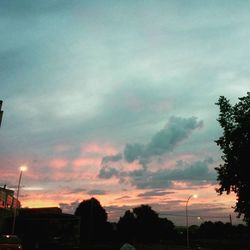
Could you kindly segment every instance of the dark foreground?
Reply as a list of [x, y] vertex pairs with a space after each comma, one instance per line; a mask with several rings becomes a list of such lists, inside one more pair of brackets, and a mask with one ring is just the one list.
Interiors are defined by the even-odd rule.
[[[241, 241], [219, 240], [197, 240], [190, 245], [190, 248], [187, 248], [184, 243], [183, 245], [175, 244], [168, 244], [164, 243], [160, 244], [132, 244], [135, 246], [136, 250], [188, 250], [186, 249], [193, 250], [249, 250], [250, 248], [250, 242], [246, 241]], [[41, 250], [118, 250], [121, 248], [122, 244], [117, 244], [119, 243], [114, 244], [110, 243], [111, 244], [103, 244], [87, 246], [76, 248], [69, 249], [69, 248], [54, 248], [38, 249]]]

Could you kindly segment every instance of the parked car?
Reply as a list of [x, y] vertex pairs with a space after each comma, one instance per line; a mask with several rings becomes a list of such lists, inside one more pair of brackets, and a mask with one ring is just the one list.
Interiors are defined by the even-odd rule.
[[0, 250], [22, 250], [21, 240], [20, 240], [18, 236], [14, 235], [1, 235], [0, 238]]

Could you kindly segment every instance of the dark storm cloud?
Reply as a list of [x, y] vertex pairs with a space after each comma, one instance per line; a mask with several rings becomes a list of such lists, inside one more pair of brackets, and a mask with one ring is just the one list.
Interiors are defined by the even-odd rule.
[[164, 169], [154, 172], [146, 170], [138, 171], [134, 171], [130, 173], [131, 183], [135, 186], [139, 188], [170, 188], [172, 185], [172, 181], [191, 181], [198, 185], [202, 184], [202, 181], [208, 181], [212, 182], [212, 181], [216, 180], [216, 175], [214, 171], [213, 172], [209, 171], [208, 165], [211, 161], [205, 160], [203, 161], [197, 161], [190, 165], [187, 165], [180, 169], [175, 168], [170, 170]]
[[[213, 179], [209, 173], [207, 164], [212, 163], [207, 160], [200, 162], [195, 162], [193, 165], [180, 168], [182, 164], [178, 161], [176, 165], [179, 169], [169, 170], [163, 170], [163, 169], [153, 172], [149, 170], [147, 166], [152, 158], [161, 156], [172, 151], [196, 129], [202, 127], [203, 123], [202, 121], [198, 121], [196, 117], [187, 118], [175, 117], [171, 117], [165, 127], [158, 132], [153, 136], [148, 144], [141, 144], [137, 143], [133, 144], [127, 144], [124, 149], [123, 154], [112, 155], [110, 156], [105, 156], [102, 161], [102, 169], [101, 167], [98, 177], [105, 179], [109, 179], [113, 177], [118, 178], [122, 183], [126, 178], [135, 186], [139, 188], [168, 188], [172, 185], [171, 181], [174, 180], [209, 180]], [[142, 169], [139, 169], [131, 171], [124, 171], [112, 166], [112, 162], [116, 162], [122, 160], [130, 163], [137, 161], [142, 165]]]
[[165, 128], [160, 131], [155, 135], [154, 136], [148, 146], [148, 150], [150, 153], [150, 155], [161, 155], [165, 153], [166, 152], [172, 151], [181, 141], [189, 136], [192, 131], [198, 128], [202, 128], [203, 122], [201, 121], [197, 121], [197, 118], [193, 117], [189, 118], [173, 117], [171, 117], [168, 123]]
[[121, 174], [118, 170], [114, 168], [107, 167], [103, 166], [105, 167], [102, 167], [98, 175], [98, 177], [105, 179], [109, 179], [113, 177], [114, 176], [119, 177]]
[[[127, 144], [125, 147], [123, 152], [124, 160], [131, 163], [137, 160], [144, 166], [148, 163], [152, 157], [161, 156], [169, 152], [173, 151], [174, 148], [191, 134], [191, 132], [198, 128], [202, 128], [203, 122], [199, 121], [195, 117], [187, 118], [175, 117], [171, 117], [165, 127], [158, 132], [153, 136], [148, 144], [141, 144], [137, 143], [133, 144]], [[123, 155], [119, 154], [115, 156], [105, 156], [103, 159], [103, 163], [107, 163], [110, 161], [117, 161], [121, 159]]]
[[[176, 163], [176, 168], [171, 170], [162, 169], [154, 172], [149, 170], [147, 166], [153, 157], [159, 157], [174, 150], [182, 141], [188, 137], [193, 130], [199, 128], [203, 125], [202, 121], [197, 121], [197, 118], [193, 117], [189, 118], [171, 117], [169, 121], [165, 127], [154, 135], [148, 144], [127, 144], [123, 152], [123, 158], [121, 153], [115, 155], [105, 156], [102, 161], [102, 169], [101, 167], [98, 177], [105, 179], [109, 179], [113, 177], [118, 178], [122, 183], [126, 180], [136, 187], [141, 189], [148, 188], [171, 188], [173, 180], [184, 181], [196, 181], [197, 183], [204, 180], [211, 181], [215, 179], [215, 174], [209, 172], [208, 164], [212, 163], [212, 159], [207, 159], [203, 161], [197, 161], [190, 165], [188, 165], [180, 161]], [[112, 162], [116, 162], [121, 160], [124, 160], [129, 163], [137, 161], [141, 164], [143, 168], [131, 171], [127, 171], [121, 170], [112, 166]], [[157, 192], [159, 196], [161, 193]]]
[[209, 164], [213, 163], [212, 159], [210, 158], [202, 161], [198, 161], [191, 164], [177, 162], [175, 169], [161, 169], [157, 171], [151, 171], [145, 168], [137, 170], [129, 171], [120, 171], [114, 168], [107, 166], [104, 167], [100, 170], [99, 177], [104, 179], [108, 179], [114, 177], [118, 178], [122, 183], [126, 179], [134, 186], [141, 189], [156, 188], [172, 188], [172, 181], [188, 181], [192, 182], [192, 185], [205, 185], [208, 183], [214, 182], [216, 179], [216, 175], [215, 171], [209, 171]]
[[157, 188], [171, 188], [172, 184], [171, 180], [165, 178], [167, 177], [163, 175], [163, 173], [167, 174], [164, 172], [168, 170], [162, 171], [164, 170], [153, 172], [146, 170], [137, 171], [130, 172], [130, 178], [131, 184], [140, 189]]
[[168, 152], [171, 152], [178, 144], [189, 136], [192, 131], [203, 126], [202, 121], [197, 121], [197, 118], [193, 117], [189, 118], [171, 117], [167, 125], [161, 130], [153, 136], [151, 140], [147, 145], [137, 144], [127, 144], [124, 150], [124, 157], [127, 162], [132, 162], [138, 159], [140, 163], [145, 164], [149, 161], [151, 157], [160, 156]]
[[127, 144], [125, 147], [124, 151], [124, 155], [125, 159], [128, 163], [132, 163], [134, 161], [138, 159], [142, 156], [144, 155], [145, 151], [145, 146], [141, 144]]
[[162, 174], [166, 179], [173, 180], [191, 180], [189, 181], [196, 180], [215, 180], [215, 172], [210, 172], [208, 166], [209, 163], [213, 163], [211, 161], [206, 159], [207, 160], [202, 161], [198, 161], [189, 166], [185, 166], [185, 168], [183, 169], [174, 169], [170, 171], [162, 170], [164, 171], [159, 172], [159, 174]]
[[110, 162], [116, 162], [122, 159], [122, 154], [119, 154], [115, 155], [107, 156], [103, 157], [102, 161], [102, 165], [103, 164]]

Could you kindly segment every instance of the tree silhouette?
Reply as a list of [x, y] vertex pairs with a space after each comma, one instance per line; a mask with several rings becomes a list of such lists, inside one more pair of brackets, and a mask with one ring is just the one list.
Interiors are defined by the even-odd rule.
[[222, 157], [224, 163], [215, 169], [217, 170], [218, 174], [217, 180], [219, 181], [220, 187], [216, 190], [220, 195], [225, 191], [228, 195], [231, 191], [236, 193], [237, 199], [235, 210], [238, 214], [238, 216], [244, 215], [244, 219], [249, 225], [250, 221], [250, 169], [249, 165], [250, 133], [250, 92], [248, 92], [247, 96], [239, 98], [239, 102], [232, 106], [229, 100], [222, 96], [221, 96], [216, 104], [219, 106], [220, 110], [218, 121], [223, 130], [223, 134], [219, 139], [215, 141], [221, 149], [223, 154]]
[[159, 224], [160, 226], [158, 230], [159, 239], [164, 240], [173, 240], [175, 239], [177, 235], [175, 229], [174, 223], [166, 218], [159, 218]]
[[133, 211], [135, 215], [137, 223], [136, 222], [136, 227], [138, 240], [143, 241], [154, 241], [158, 238], [159, 234], [159, 228], [160, 228], [158, 215], [150, 206], [146, 205], [142, 205], [139, 207], [137, 207], [133, 209]]
[[213, 222], [209, 221], [206, 221], [200, 225], [199, 231], [198, 233], [201, 238], [205, 238], [222, 239], [227, 239], [232, 238], [233, 234], [233, 229], [234, 229], [231, 223], [224, 223], [220, 221]]
[[117, 227], [119, 233], [120, 239], [127, 242], [128, 241], [134, 241], [134, 240], [136, 233], [136, 220], [134, 214], [129, 210], [127, 210], [122, 218], [121, 216], [118, 222]]
[[94, 240], [97, 241], [103, 240], [106, 236], [107, 229], [108, 227], [107, 218], [107, 214], [104, 208], [103, 208], [98, 200], [94, 198], [90, 198], [92, 199], [82, 201], [76, 209], [75, 214], [75, 215], [80, 217], [81, 219], [80, 228], [80, 232], [81, 242], [89, 242]]
[[166, 218], [159, 218], [158, 214], [148, 205], [142, 205], [135, 208], [134, 207], [133, 212], [129, 211], [129, 210], [125, 212], [124, 216], [120, 218], [117, 226], [119, 235], [122, 240], [132, 241], [136, 240], [140, 242], [156, 242], [154, 241], [173, 239], [175, 235], [174, 224]]

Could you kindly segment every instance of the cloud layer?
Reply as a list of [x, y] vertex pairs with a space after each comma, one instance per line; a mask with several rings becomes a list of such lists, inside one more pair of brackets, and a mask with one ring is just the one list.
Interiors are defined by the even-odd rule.
[[[185, 163], [178, 161], [174, 169], [161, 169], [154, 171], [150, 171], [150, 164], [151, 160], [158, 159], [158, 165], [161, 157], [166, 157], [166, 154], [173, 152], [173, 150], [187, 139], [193, 131], [203, 126], [203, 122], [194, 117], [189, 118], [171, 117], [163, 129], [153, 135], [148, 144], [141, 144], [137, 143], [133, 144], [126, 144], [122, 153], [114, 155], [105, 156], [102, 161], [102, 167], [99, 173], [99, 178], [108, 179], [114, 177], [118, 178], [121, 182], [128, 181], [137, 188], [171, 188], [171, 180], [181, 180], [179, 181], [187, 180], [191, 181], [204, 180], [214, 180], [214, 174], [209, 172], [208, 164], [212, 162], [211, 160], [200, 161], [185, 165]], [[129, 164], [136, 162], [141, 166], [140, 169], [124, 170], [118, 167], [112, 167], [112, 163], [116, 165], [117, 161], [123, 161]]]

